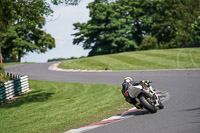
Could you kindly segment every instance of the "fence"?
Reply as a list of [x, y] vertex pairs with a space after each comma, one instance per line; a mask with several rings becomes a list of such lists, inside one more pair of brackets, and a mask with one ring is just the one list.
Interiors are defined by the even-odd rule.
[[8, 73], [7, 74], [8, 76], [12, 75], [13, 77], [11, 78], [16, 78], [16, 79], [9, 81], [0, 85], [0, 104], [6, 102], [6, 101], [11, 99], [12, 98], [21, 94], [29, 90], [28, 76], [23, 76], [15, 75]]

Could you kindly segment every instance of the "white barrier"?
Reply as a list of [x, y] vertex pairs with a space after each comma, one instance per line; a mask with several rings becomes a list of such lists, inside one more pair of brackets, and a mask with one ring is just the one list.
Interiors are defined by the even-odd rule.
[[0, 85], [0, 104], [14, 97], [26, 92], [30, 90], [29, 86], [28, 77], [29, 76], [22, 76], [9, 73], [6, 74], [12, 78], [16, 78], [15, 79], [7, 82]]

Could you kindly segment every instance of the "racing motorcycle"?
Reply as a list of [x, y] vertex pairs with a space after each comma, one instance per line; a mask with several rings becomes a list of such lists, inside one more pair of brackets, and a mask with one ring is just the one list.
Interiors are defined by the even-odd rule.
[[164, 107], [160, 100], [160, 99], [156, 93], [155, 89], [153, 89], [151, 85], [150, 86], [151, 81], [145, 80], [147, 81], [141, 81], [141, 84], [133, 86], [130, 86], [128, 89], [129, 96], [132, 98], [135, 98], [137, 102], [139, 102], [142, 106], [142, 108], [144, 108], [148, 110], [148, 111], [152, 113], [156, 113], [157, 111], [157, 106], [159, 109], [163, 109]]

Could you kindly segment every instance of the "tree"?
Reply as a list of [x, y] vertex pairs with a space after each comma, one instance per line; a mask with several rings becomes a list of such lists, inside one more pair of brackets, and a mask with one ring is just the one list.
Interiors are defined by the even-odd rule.
[[49, 49], [51, 49], [55, 47], [55, 41], [53, 37], [49, 34], [42, 30], [45, 24], [45, 17], [49, 15], [53, 12], [50, 8], [49, 4], [45, 1], [41, 0], [28, 0], [30, 1], [22, 0], [2, 0], [0, 3], [0, 18], [2, 18], [0, 22], [0, 24], [3, 28], [0, 29], [1, 38], [0, 39], [4, 58], [7, 58], [20, 61], [22, 56], [28, 52], [34, 52], [43, 53], [47, 51]]
[[5, 1], [7, 0], [1, 0], [0, 3], [0, 51], [1, 61], [2, 59], [2, 52], [1, 48], [3, 44], [2, 43], [2, 39], [3, 41], [2, 35], [6, 30], [7, 25], [9, 24], [9, 19], [10, 21], [13, 13], [13, 12], [10, 6], [5, 6], [11, 4], [11, 1], [9, 0]]
[[90, 20], [86, 23], [76, 23], [74, 24], [75, 30], [79, 30], [80, 31], [72, 35], [76, 36], [73, 42], [73, 43], [78, 45], [83, 42], [83, 48], [86, 49], [91, 49], [89, 56], [103, 54], [117, 53], [120, 52], [135, 50], [138, 48], [137, 43], [141, 41], [142, 32], [140, 32], [141, 34], [136, 34], [139, 30], [135, 29], [140, 27], [133, 26], [135, 21], [131, 14], [133, 12], [133, 8], [134, 2], [130, 2], [127, 0], [113, 2], [112, 0], [111, 1], [107, 0], [95, 0], [95, 1], [89, 4], [88, 7], [90, 10], [90, 14], [91, 20]]
[[[2, 49], [4, 52], [4, 57], [10, 57], [10, 59], [14, 60], [18, 60], [19, 63], [22, 56], [28, 52], [46, 53], [45, 52], [49, 49], [53, 49], [51, 48], [55, 47], [55, 42], [53, 37], [45, 32], [38, 28], [32, 29], [33, 30], [28, 29], [25, 25], [20, 25], [16, 26], [10, 26], [6, 33], [3, 35], [5, 35], [5, 39], [2, 41], [7, 45], [3, 45]], [[17, 58], [16, 56], [17, 54]]]
[[91, 49], [89, 56], [101, 54], [106, 54], [123, 52], [128, 51], [137, 50], [142, 41], [143, 38], [151, 32], [150, 28], [152, 23], [152, 19], [150, 15], [153, 13], [153, 1], [147, 0], [136, 0], [132, 1], [126, 0], [118, 0], [114, 1], [110, 0], [96, 0], [87, 6], [90, 10], [90, 15], [91, 19], [86, 23], [74, 23], [75, 30], [79, 30], [80, 31], [74, 34], [75, 38], [73, 43], [78, 45], [83, 43], [83, 49]]

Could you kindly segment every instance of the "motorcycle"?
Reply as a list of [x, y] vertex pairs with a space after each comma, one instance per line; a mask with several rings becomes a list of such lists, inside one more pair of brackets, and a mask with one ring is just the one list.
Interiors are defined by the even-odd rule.
[[130, 86], [128, 89], [129, 96], [132, 98], [135, 98], [137, 102], [138, 101], [142, 106], [142, 108], [144, 108], [150, 112], [152, 113], [156, 113], [157, 111], [157, 106], [159, 109], [163, 109], [164, 107], [165, 106], [161, 103], [160, 99], [156, 93], [155, 89], [153, 89], [151, 85], [150, 86], [151, 81], [145, 80], [147, 81], [141, 81], [141, 84], [133, 86]]

